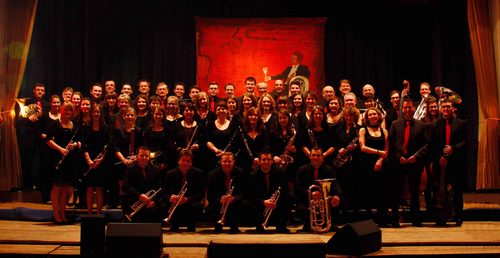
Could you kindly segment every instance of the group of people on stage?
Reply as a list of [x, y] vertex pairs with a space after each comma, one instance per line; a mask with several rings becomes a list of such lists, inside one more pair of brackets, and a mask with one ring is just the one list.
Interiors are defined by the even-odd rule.
[[[212, 221], [217, 232], [227, 225], [232, 233], [237, 233], [239, 225], [254, 225], [259, 232], [270, 224], [275, 225], [278, 232], [286, 232], [292, 208], [303, 223], [305, 232], [311, 230], [313, 211], [310, 205], [324, 199], [328, 217], [344, 211], [377, 211], [373, 218], [381, 225], [400, 226], [399, 210], [405, 184], [409, 188], [411, 221], [414, 226], [423, 226], [419, 198], [422, 171], [428, 174], [428, 182], [425, 193], [427, 210], [434, 214], [437, 225], [445, 225], [452, 218], [459, 227], [462, 222], [463, 201], [462, 196], [465, 180], [465, 139], [466, 121], [456, 117], [457, 96], [450, 90], [440, 86], [438, 98], [432, 97], [429, 83], [420, 84], [420, 105], [411, 99], [405, 92], [391, 91], [388, 109], [376, 96], [374, 87], [368, 84], [363, 87], [361, 99], [355, 96], [348, 80], [341, 80], [337, 97], [333, 86], [324, 86], [320, 95], [313, 91], [302, 92], [300, 82], [292, 81], [285, 85], [282, 80], [276, 79], [273, 92], [268, 92], [268, 82], [257, 82], [252, 76], [245, 79], [245, 93], [235, 97], [235, 84], [229, 83], [224, 86], [224, 94], [219, 94], [219, 83], [210, 82], [206, 93], [197, 86], [188, 88], [182, 83], [175, 83], [172, 95], [166, 83], [158, 82], [154, 94], [150, 94], [150, 83], [146, 80], [139, 81], [137, 97], [133, 97], [133, 86], [124, 84], [118, 96], [114, 81], [106, 81], [104, 86], [95, 83], [90, 90], [90, 98], [70, 88], [64, 89], [61, 96], [53, 95], [48, 104], [43, 101], [44, 84], [35, 84], [31, 101], [41, 109], [25, 119], [28, 145], [25, 153], [37, 153], [34, 149], [38, 142], [44, 156], [40, 160], [41, 173], [36, 181], [49, 183], [55, 223], [67, 223], [65, 209], [74, 187], [78, 188], [79, 200], [92, 213], [95, 191], [97, 212], [101, 213], [105, 200], [105, 188], [109, 191], [108, 205], [117, 206], [119, 201], [128, 221], [170, 222], [172, 232], [185, 225], [192, 232], [201, 219]], [[326, 178], [332, 185], [324, 190], [311, 190], [311, 186]], [[23, 173], [29, 174], [29, 163], [23, 163]], [[33, 180], [27, 177], [24, 183], [33, 184]]]

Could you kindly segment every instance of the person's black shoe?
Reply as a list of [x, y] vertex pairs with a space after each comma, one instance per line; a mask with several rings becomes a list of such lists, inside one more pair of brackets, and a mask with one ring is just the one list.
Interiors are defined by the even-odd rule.
[[229, 233], [232, 234], [236, 234], [241, 233], [241, 232], [237, 226], [233, 226], [232, 228], [231, 226]]
[[256, 227], [256, 232], [259, 233], [265, 233], [265, 228], [264, 230], [263, 226], [259, 226], [261, 225], [257, 226]]
[[277, 227], [276, 230], [277, 233], [288, 234], [290, 233], [290, 230], [288, 228], [284, 227]]
[[172, 225], [168, 231], [171, 232], [178, 232], [179, 230], [179, 226], [175, 225]]
[[455, 222], [457, 227], [461, 227], [463, 222], [462, 219], [456, 219]]
[[412, 225], [416, 227], [423, 227], [423, 224], [419, 221], [414, 221], [416, 222], [412, 222]]
[[196, 228], [195, 225], [190, 225], [187, 227], [187, 231], [190, 232], [196, 232]]
[[399, 222], [400, 221], [394, 221], [396, 222], [392, 222], [391, 225], [393, 228], [400, 228], [401, 226]]
[[300, 231], [301, 232], [307, 233], [312, 231], [311, 230], [311, 229], [309, 225], [306, 226], [305, 224]]
[[339, 227], [335, 225], [331, 225], [330, 230], [329, 228], [329, 232], [338, 232], [340, 228]]
[[217, 223], [214, 228], [214, 229], [216, 233], [220, 233], [223, 232], [223, 226]]
[[435, 225], [439, 227], [445, 227], [447, 224], [445, 220], [439, 220], [437, 221], [436, 221]]

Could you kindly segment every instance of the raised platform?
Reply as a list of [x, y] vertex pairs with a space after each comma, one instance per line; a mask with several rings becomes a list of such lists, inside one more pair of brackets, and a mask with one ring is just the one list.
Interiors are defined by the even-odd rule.
[[[465, 220], [462, 227], [437, 227], [431, 222], [424, 222], [424, 227], [419, 228], [413, 227], [408, 223], [402, 223], [402, 228], [381, 228], [382, 234], [382, 248], [378, 251], [370, 253], [366, 256], [429, 256], [454, 257], [458, 256], [477, 257], [500, 257], [500, 193], [479, 194], [471, 193], [465, 195]], [[282, 256], [277, 252], [292, 251], [297, 254], [307, 249], [292, 249], [297, 247], [310, 248], [320, 248], [325, 247], [334, 234], [333, 232], [323, 234], [305, 233], [300, 232], [301, 225], [293, 225], [289, 227], [291, 234], [278, 234], [271, 230], [266, 234], [257, 234], [254, 228], [243, 227], [241, 234], [233, 235], [226, 232], [217, 235], [211, 227], [201, 224], [195, 233], [189, 233], [182, 230], [177, 233], [171, 233], [164, 230], [162, 234], [164, 254], [170, 257], [208, 257], [209, 243], [223, 245], [234, 246], [244, 254], [249, 250], [270, 252], [277, 257]], [[75, 223], [68, 225], [54, 225], [50, 219], [36, 220], [26, 217], [16, 217], [0, 219], [0, 256], [7, 257], [27, 257], [80, 256], [80, 225], [79, 220], [75, 218]], [[23, 214], [34, 212], [42, 213], [46, 218], [51, 216], [51, 208], [49, 204], [18, 202], [1, 202], [0, 207], [0, 214], [10, 213]], [[121, 216], [120, 210], [106, 210], [105, 214], [111, 218]], [[69, 209], [70, 214], [76, 217], [86, 212], [83, 210]], [[337, 257], [341, 255], [326, 254], [326, 257]], [[258, 255], [259, 258], [267, 257], [264, 255]], [[21, 196], [26, 199], [26, 194]]]

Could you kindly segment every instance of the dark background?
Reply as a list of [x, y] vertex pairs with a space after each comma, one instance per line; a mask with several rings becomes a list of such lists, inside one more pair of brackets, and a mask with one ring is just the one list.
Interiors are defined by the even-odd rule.
[[387, 105], [389, 101], [388, 94], [393, 89], [401, 90], [403, 78], [412, 83], [411, 96], [419, 99], [418, 86], [421, 81], [428, 81], [432, 86], [441, 85], [452, 89], [462, 96], [463, 102], [459, 108], [460, 116], [469, 119], [470, 131], [467, 137], [469, 144], [468, 167], [468, 187], [473, 190], [475, 186], [477, 138], [477, 97], [474, 70], [467, 24], [466, 0], [381, 0], [377, 1], [345, 0], [338, 1], [312, 0], [302, 2], [270, 0], [265, 1], [249, 0], [161, 0], [104, 0], [100, 1], [82, 0], [39, 0], [32, 40], [20, 97], [30, 96], [34, 82], [44, 82], [47, 87], [47, 97], [53, 94], [60, 94], [64, 87], [69, 86], [87, 95], [91, 83], [114, 79], [119, 90], [123, 83], [128, 82], [135, 86], [139, 79], [145, 78], [152, 81], [152, 91], [157, 82], [164, 81], [170, 86], [177, 81], [184, 81], [188, 86], [196, 83], [196, 49], [194, 16], [231, 18], [312, 17], [327, 17], [325, 29], [325, 82], [335, 87], [338, 92], [339, 79], [350, 79], [355, 93], [360, 95], [362, 86], [367, 83], [373, 84], [379, 96]]

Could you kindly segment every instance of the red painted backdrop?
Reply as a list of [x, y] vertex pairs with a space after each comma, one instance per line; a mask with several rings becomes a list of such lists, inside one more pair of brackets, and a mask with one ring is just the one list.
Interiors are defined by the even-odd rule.
[[[209, 81], [215, 81], [219, 83], [220, 95], [223, 96], [223, 85], [232, 81], [236, 86], [236, 94], [241, 95], [245, 90], [244, 83], [245, 77], [252, 76], [259, 82], [264, 80], [263, 66], [269, 68], [268, 75], [279, 75], [286, 67], [291, 65], [290, 58], [294, 51], [299, 51], [304, 55], [302, 64], [307, 65], [311, 73], [309, 84], [309, 89], [321, 89], [324, 84], [324, 25], [326, 18], [206, 18], [196, 17], [197, 48], [197, 84], [206, 91]], [[274, 81], [269, 81], [269, 92], [273, 89]]]

